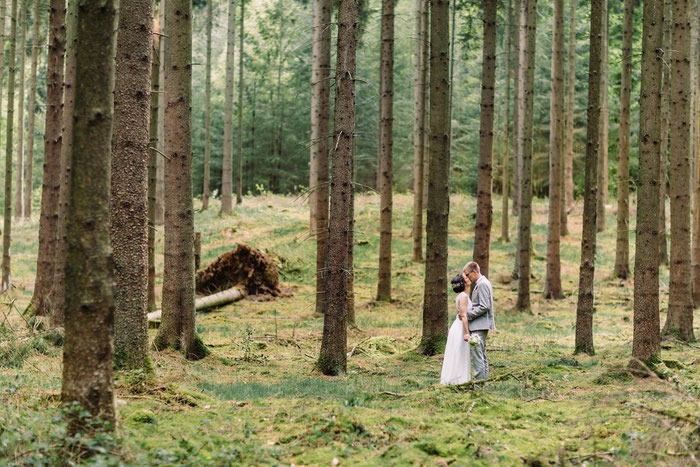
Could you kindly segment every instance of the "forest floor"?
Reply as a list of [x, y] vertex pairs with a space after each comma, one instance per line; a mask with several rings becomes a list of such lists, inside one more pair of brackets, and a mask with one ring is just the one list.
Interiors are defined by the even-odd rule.
[[[510, 218], [511, 242], [500, 242], [500, 200], [495, 200], [491, 267], [497, 330], [489, 334], [488, 352], [492, 377], [503, 377], [481, 388], [438, 386], [442, 355], [427, 358], [415, 352], [421, 333], [424, 265], [411, 262], [412, 196], [403, 193], [394, 197], [393, 302], [376, 302], [379, 209], [377, 195], [359, 195], [356, 200], [355, 277], [357, 328], [348, 332], [348, 374], [344, 377], [325, 377], [314, 370], [321, 340], [323, 318], [314, 314], [315, 242], [308, 231], [308, 207], [301, 198], [264, 195], [246, 198], [230, 217], [218, 217], [218, 204], [196, 215], [196, 230], [202, 232], [202, 266], [241, 242], [266, 251], [280, 267], [282, 284], [291, 289], [294, 296], [267, 301], [244, 300], [198, 317], [196, 328], [213, 353], [194, 363], [171, 351], [150, 353], [156, 374], [151, 379], [139, 373], [117, 373], [116, 392], [119, 421], [117, 434], [65, 441], [64, 412], [60, 409], [61, 349], [49, 342], [54, 334], [30, 331], [19, 316], [30, 300], [34, 280], [38, 221], [13, 226], [13, 291], [2, 299], [0, 335], [0, 464], [53, 464], [78, 444], [93, 456], [91, 463], [136, 465], [523, 465], [696, 465], [700, 457], [700, 405], [700, 344], [664, 339], [661, 351], [667, 377], [632, 378], [624, 369], [632, 353], [633, 283], [612, 278], [615, 250], [615, 216], [609, 208], [606, 230], [598, 236], [594, 326], [595, 356], [573, 355], [581, 226], [581, 203], [569, 214], [569, 234], [561, 246], [564, 300], [549, 301], [542, 298], [547, 235], [547, 201], [534, 200], [532, 313], [513, 312], [518, 284], [512, 280], [517, 218]], [[449, 274], [458, 273], [472, 255], [475, 199], [453, 194], [450, 209]], [[662, 326], [668, 299], [668, 269], [662, 268]], [[160, 283], [163, 227], [158, 228], [158, 279]]]

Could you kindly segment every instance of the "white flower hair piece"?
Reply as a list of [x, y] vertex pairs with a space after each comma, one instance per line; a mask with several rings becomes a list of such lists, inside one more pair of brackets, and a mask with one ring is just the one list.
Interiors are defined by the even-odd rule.
[[469, 346], [475, 348], [481, 345], [481, 339], [479, 335], [475, 334], [471, 334], [468, 342]]

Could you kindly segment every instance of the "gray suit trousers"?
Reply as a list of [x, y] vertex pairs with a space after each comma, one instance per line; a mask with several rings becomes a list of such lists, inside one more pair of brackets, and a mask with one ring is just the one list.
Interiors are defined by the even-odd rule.
[[473, 374], [474, 380], [481, 380], [489, 378], [489, 368], [486, 353], [486, 343], [488, 332], [488, 330], [476, 330], [471, 332], [471, 334], [479, 335], [482, 344], [476, 347], [471, 347], [471, 354]]

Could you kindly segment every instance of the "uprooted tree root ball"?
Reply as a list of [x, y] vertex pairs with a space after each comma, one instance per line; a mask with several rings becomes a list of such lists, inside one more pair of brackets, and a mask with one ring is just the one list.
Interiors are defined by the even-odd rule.
[[260, 251], [245, 244], [238, 244], [236, 249], [222, 254], [207, 267], [197, 272], [195, 282], [197, 293], [206, 295], [228, 289], [234, 286], [244, 287], [248, 295], [269, 295], [277, 297], [281, 295], [278, 270], [270, 258]]

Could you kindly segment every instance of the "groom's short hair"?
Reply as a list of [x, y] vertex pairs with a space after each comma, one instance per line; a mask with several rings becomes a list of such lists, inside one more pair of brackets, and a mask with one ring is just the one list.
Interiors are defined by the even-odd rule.
[[463, 271], [468, 274], [474, 271], [476, 271], [479, 275], [480, 273], [480, 269], [479, 265], [475, 262], [473, 261], [469, 261], [464, 267]]

